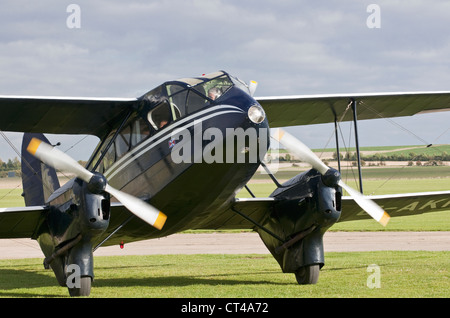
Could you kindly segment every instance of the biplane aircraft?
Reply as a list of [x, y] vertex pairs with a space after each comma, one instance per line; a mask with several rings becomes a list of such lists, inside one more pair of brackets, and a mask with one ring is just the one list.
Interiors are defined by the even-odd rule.
[[[0, 131], [24, 132], [22, 150], [22, 170], [24, 207], [0, 208], [0, 238], [30, 238], [38, 241], [45, 257], [44, 266], [52, 269], [59, 284], [68, 287], [71, 296], [89, 296], [94, 275], [94, 251], [99, 247], [167, 236], [188, 229], [252, 229], [258, 232], [262, 240], [285, 273], [294, 273], [298, 284], [317, 283], [320, 269], [324, 264], [323, 234], [335, 223], [358, 219], [372, 218], [384, 225], [392, 217], [450, 209], [450, 191], [367, 197], [349, 187], [341, 180], [339, 171], [328, 167], [303, 144], [283, 130], [269, 128], [377, 118], [405, 116], [450, 109], [450, 92], [436, 92], [292, 96], [253, 98], [257, 82], [246, 83], [221, 70], [211, 74], [165, 82], [137, 99], [0, 96]], [[277, 188], [269, 197], [240, 199], [235, 194], [246, 185], [261, 165], [269, 170], [262, 159], [270, 146], [270, 135], [313, 168], [280, 185], [276, 180]], [[96, 135], [101, 140], [84, 168], [55, 146], [51, 146], [43, 133]], [[58, 169], [75, 174], [73, 179], [61, 186], [56, 175]], [[78, 273], [78, 280], [68, 282], [73, 273]]]

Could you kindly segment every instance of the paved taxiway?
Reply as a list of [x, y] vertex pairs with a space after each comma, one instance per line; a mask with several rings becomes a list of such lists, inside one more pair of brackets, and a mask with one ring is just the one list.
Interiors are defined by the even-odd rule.
[[[268, 254], [269, 252], [262, 242], [257, 233], [247, 232], [243, 233], [228, 233], [176, 234], [168, 237], [125, 244], [123, 249], [117, 246], [102, 247], [95, 251], [94, 256], [131, 255], [174, 254]], [[450, 251], [450, 232], [443, 232], [438, 231], [434, 232], [327, 232], [324, 237], [324, 246], [325, 252], [377, 251], [382, 250], [394, 250], [411, 251], [415, 250], [436, 251]], [[29, 239], [0, 239], [0, 259], [35, 258], [40, 258], [44, 257], [36, 241]]]

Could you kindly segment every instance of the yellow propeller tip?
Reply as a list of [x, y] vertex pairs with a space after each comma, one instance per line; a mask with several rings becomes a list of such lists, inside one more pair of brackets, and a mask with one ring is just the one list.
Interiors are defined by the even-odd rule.
[[160, 212], [159, 212], [158, 216], [153, 226], [159, 230], [161, 230], [164, 225], [166, 221], [167, 217], [164, 213]]
[[38, 148], [42, 141], [38, 139], [33, 137], [30, 142], [27, 148], [27, 151], [33, 155], [35, 155], [36, 152]]
[[385, 211], [384, 213], [379, 221], [380, 224], [384, 226], [386, 226], [390, 219], [390, 217]]
[[282, 138], [284, 134], [284, 130], [278, 128], [273, 135], [274, 139], [275, 138], [279, 143]]

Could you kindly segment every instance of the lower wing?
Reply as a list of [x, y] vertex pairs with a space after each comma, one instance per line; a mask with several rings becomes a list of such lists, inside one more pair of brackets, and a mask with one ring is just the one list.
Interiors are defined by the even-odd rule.
[[[372, 200], [382, 207], [391, 217], [396, 217], [413, 215], [425, 213], [450, 210], [450, 191], [440, 191], [438, 192], [431, 192], [368, 196]], [[252, 198], [250, 199], [236, 199], [232, 207], [218, 217], [206, 224], [202, 225], [201, 229], [251, 229], [255, 228], [254, 223], [243, 217], [236, 212], [237, 211], [258, 223], [262, 223], [271, 213], [277, 204], [285, 204], [287, 200], [283, 200], [271, 198]], [[342, 198], [342, 210], [340, 218], [337, 222], [342, 222], [365, 219], [372, 219], [370, 215], [363, 211], [357, 203], [350, 197], [346, 196]]]
[[0, 208], [0, 238], [35, 238], [39, 228], [45, 218], [48, 208], [44, 206], [31, 206], [29, 207], [7, 208]]
[[[266, 218], [270, 216], [277, 204], [285, 204], [287, 200], [283, 200], [272, 198], [250, 198], [248, 199], [236, 199], [227, 210], [211, 218], [206, 222], [200, 225], [197, 229], [223, 230], [228, 229], [255, 229], [255, 222], [262, 224]], [[411, 193], [387, 195], [370, 196], [370, 198], [382, 207], [393, 217], [405, 216], [433, 212], [450, 210], [450, 191], [439, 191], [437, 192]], [[0, 238], [36, 238], [40, 231], [40, 227], [45, 220], [45, 216], [49, 209], [45, 206], [30, 206], [32, 207], [8, 208], [0, 208]], [[149, 225], [138, 218], [132, 218], [129, 223], [127, 219], [132, 215], [122, 204], [111, 204], [111, 220], [109, 228], [104, 235], [112, 234], [105, 245], [116, 244], [125, 238], [127, 242], [136, 241], [148, 238], [147, 234]], [[366, 219], [372, 218], [362, 210], [356, 202], [349, 197], [343, 197], [341, 217], [338, 222]], [[113, 231], [121, 225], [125, 225], [117, 233]]]
[[[407, 216], [431, 212], [450, 210], [450, 191], [439, 191], [435, 192], [411, 193], [402, 194], [384, 195], [378, 195], [370, 196], [370, 199], [374, 201], [379, 205], [392, 217]], [[367, 214], [363, 212], [357, 204], [350, 197], [343, 197], [342, 204], [342, 212], [339, 222], [363, 219], [368, 219]]]

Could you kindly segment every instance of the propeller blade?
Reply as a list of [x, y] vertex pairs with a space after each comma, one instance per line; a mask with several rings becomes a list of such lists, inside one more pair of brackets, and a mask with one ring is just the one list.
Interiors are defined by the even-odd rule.
[[32, 138], [26, 150], [46, 164], [58, 170], [62, 170], [70, 172], [74, 174], [79, 178], [88, 183], [94, 174], [83, 167], [77, 162], [72, 158], [63, 152], [56, 148], [36, 138]]
[[[74, 174], [88, 184], [94, 174], [83, 167], [71, 157], [61, 151], [42, 141], [36, 138], [32, 138], [27, 148], [30, 153], [46, 164], [56, 169], [70, 172]], [[105, 190], [117, 199], [131, 212], [146, 222], [158, 229], [161, 230], [167, 218], [166, 215], [144, 201], [114, 188], [107, 184]]]
[[309, 163], [313, 168], [319, 171], [323, 175], [330, 168], [324, 164], [310, 149], [299, 140], [288, 133], [281, 129], [278, 128], [273, 131], [272, 137], [274, 138], [283, 145], [299, 159], [303, 162]]
[[256, 90], [258, 84], [257, 82], [252, 80], [253, 81], [250, 81], [248, 88], [249, 88], [250, 96], [252, 96], [252, 98]]
[[114, 188], [108, 184], [104, 190], [109, 193], [117, 199], [129, 210], [134, 214], [149, 224], [160, 230], [161, 230], [167, 218], [167, 216], [159, 210], [148, 204], [146, 202], [126, 193], [118, 190]]
[[386, 226], [389, 221], [390, 217], [382, 208], [373, 201], [369, 199], [357, 191], [347, 185], [341, 180], [337, 183], [343, 188], [344, 188], [360, 207], [365, 211], [373, 218], [381, 224], [381, 225]]
[[[288, 133], [281, 129], [276, 129], [272, 136], [272, 137], [285, 146], [285, 147], [302, 161], [308, 163], [321, 174], [324, 175], [329, 169], [309, 148], [300, 141]], [[382, 225], [386, 226], [390, 218], [390, 216], [379, 206], [374, 202], [357, 191], [348, 186], [341, 180], [339, 180], [338, 185], [345, 189], [349, 194], [362, 209]]]

